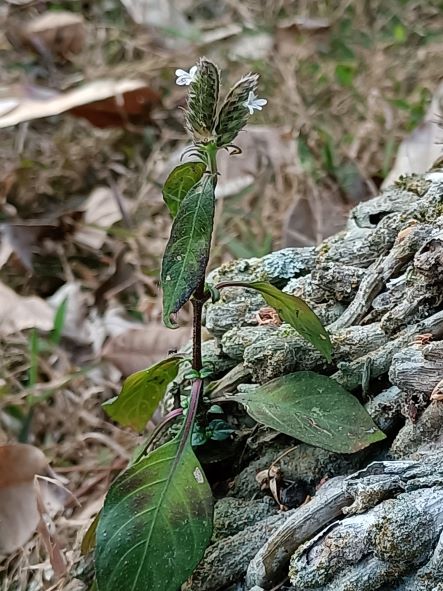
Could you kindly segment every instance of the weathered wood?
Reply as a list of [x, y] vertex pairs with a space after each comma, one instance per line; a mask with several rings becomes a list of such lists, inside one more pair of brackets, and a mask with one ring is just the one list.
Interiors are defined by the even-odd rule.
[[[232, 262], [213, 272], [210, 280], [268, 280], [289, 293], [303, 297], [327, 325], [334, 347], [333, 361], [330, 365], [289, 326], [260, 325], [258, 311], [265, 301], [249, 289], [226, 290], [218, 304], [207, 306], [206, 318], [224, 356], [236, 362], [238, 372], [245, 377], [221, 392], [223, 396], [299, 369], [325, 372], [358, 395], [374, 397], [367, 405], [384, 430], [391, 433], [395, 443], [378, 447], [392, 461], [378, 462], [348, 478], [336, 477], [320, 488], [311, 502], [281, 517], [280, 526], [268, 531], [259, 550], [247, 559], [238, 548], [241, 542], [251, 551], [247, 536], [225, 538], [223, 546], [212, 546], [197, 572], [192, 589], [217, 591], [235, 582], [243, 589], [271, 589], [288, 574], [288, 563], [291, 553], [290, 577], [296, 591], [443, 591], [442, 553], [443, 493], [443, 452], [407, 459], [419, 449], [437, 450], [443, 438], [443, 402], [438, 397], [430, 404], [431, 393], [443, 379], [443, 172], [427, 176], [406, 178], [380, 196], [358, 206], [351, 212], [345, 231], [324, 241], [316, 249], [286, 249], [263, 258]], [[313, 487], [326, 475], [346, 474], [369, 461], [364, 453], [346, 458], [300, 444], [278, 464], [286, 478], [302, 479]], [[231, 494], [246, 499], [256, 492], [255, 472], [268, 466], [283, 449], [274, 443], [236, 477]], [[217, 584], [210, 574], [212, 568], [217, 574]], [[220, 575], [225, 560], [227, 574]]]
[[346, 491], [355, 496], [355, 503], [345, 510], [349, 516], [335, 523], [301, 546], [292, 556], [289, 572], [291, 582], [298, 591], [316, 590], [321, 591], [377, 591], [395, 583], [426, 565], [438, 543], [443, 527], [443, 458], [440, 453], [423, 457], [419, 462], [393, 462], [375, 463], [346, 481]]

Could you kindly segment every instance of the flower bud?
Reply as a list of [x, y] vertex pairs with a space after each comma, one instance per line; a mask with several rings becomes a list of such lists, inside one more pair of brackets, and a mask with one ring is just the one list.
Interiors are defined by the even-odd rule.
[[216, 112], [218, 103], [220, 82], [220, 75], [217, 66], [212, 62], [202, 57], [197, 64], [197, 70], [189, 86], [189, 92], [186, 113], [186, 126], [196, 142], [207, 142], [213, 139], [213, 131], [216, 121]]

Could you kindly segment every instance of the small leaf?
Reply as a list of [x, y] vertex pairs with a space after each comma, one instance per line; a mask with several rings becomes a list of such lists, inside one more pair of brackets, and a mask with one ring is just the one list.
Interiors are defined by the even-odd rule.
[[204, 173], [206, 168], [206, 164], [199, 162], [187, 162], [174, 168], [169, 175], [163, 187], [163, 199], [169, 210], [172, 218], [175, 218], [180, 204], [191, 188], [200, 180]]
[[356, 68], [352, 65], [346, 64], [338, 64], [335, 69], [335, 75], [340, 85], [344, 87], [348, 87], [352, 86], [356, 72]]
[[188, 300], [204, 276], [208, 260], [212, 233], [215, 203], [213, 179], [207, 174], [190, 190], [180, 205], [178, 213], [174, 220], [169, 241], [164, 254], [161, 273], [161, 281], [163, 292], [163, 320], [166, 326], [173, 329], [176, 325], [171, 321], [171, 314], [175, 314]]
[[356, 398], [329, 377], [306, 371], [301, 371], [278, 378], [252, 391], [235, 395], [234, 399], [245, 405], [250, 416], [260, 423], [312, 445], [338, 453], [353, 453], [385, 438], [365, 409]]
[[239, 282], [235, 282], [235, 285], [239, 285], [259, 291], [269, 306], [273, 307], [276, 310], [283, 321], [291, 325], [304, 338], [320, 351], [328, 361], [331, 361], [332, 345], [328, 334], [317, 316], [309, 306], [300, 298], [283, 292], [269, 283], [265, 282], [255, 282], [251, 283]]
[[51, 335], [50, 340], [54, 345], [58, 345], [60, 342], [65, 322], [67, 309], [68, 299], [69, 298], [65, 297], [60, 304], [57, 309], [54, 319], [54, 327]]
[[217, 441], [222, 441], [228, 439], [234, 432], [234, 431], [227, 422], [221, 419], [214, 419], [209, 423], [207, 427], [207, 431], [210, 435], [211, 439]]
[[212, 521], [213, 503], [211, 490], [198, 461], [189, 443], [189, 438], [184, 446], [176, 439], [162, 446], [129, 468], [114, 481], [107, 495], [97, 532], [96, 569], [98, 591], [120, 591], [128, 589], [132, 591], [176, 591], [191, 574], [203, 555], [212, 535]]
[[152, 416], [165, 394], [167, 386], [177, 376], [179, 364], [183, 359], [179, 356], [172, 356], [157, 363], [149, 368], [134, 373], [125, 380], [120, 395], [107, 401], [102, 405], [108, 416], [122, 425], [131, 427], [140, 432]]

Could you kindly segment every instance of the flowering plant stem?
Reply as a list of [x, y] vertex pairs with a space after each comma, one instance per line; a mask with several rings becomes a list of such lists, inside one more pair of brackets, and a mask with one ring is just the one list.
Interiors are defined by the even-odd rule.
[[[199, 282], [191, 300], [193, 308], [193, 320], [192, 343], [193, 352], [192, 359], [192, 369], [198, 372], [202, 370], [202, 341], [201, 332], [203, 307], [209, 296], [205, 291], [205, 281], [203, 277]], [[205, 147], [204, 153], [207, 159], [208, 172], [211, 174], [214, 191], [216, 186], [218, 173], [217, 168], [217, 145], [212, 142]], [[199, 398], [203, 393], [203, 382], [200, 387], [194, 391]], [[199, 406], [195, 405], [195, 411]], [[191, 411], [191, 408], [189, 408], [188, 415]], [[195, 417], [195, 415], [192, 419], [192, 423]]]

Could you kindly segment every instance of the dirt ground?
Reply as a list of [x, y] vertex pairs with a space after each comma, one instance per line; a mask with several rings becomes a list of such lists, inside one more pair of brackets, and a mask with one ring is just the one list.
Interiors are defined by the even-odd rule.
[[[124, 377], [158, 359], [188, 340], [189, 309], [179, 316], [183, 328], [174, 333], [162, 327], [157, 281], [161, 257], [171, 224], [161, 197], [161, 184], [187, 144], [182, 115], [185, 91], [175, 84], [175, 68], [189, 69], [202, 54], [221, 66], [225, 91], [244, 73], [255, 70], [261, 77], [259, 94], [269, 102], [240, 140], [242, 154], [229, 165], [222, 160], [212, 268], [231, 258], [262, 256], [285, 245], [313, 244], [340, 229], [346, 212], [358, 202], [376, 194], [392, 166], [399, 143], [421, 123], [440, 81], [443, 44], [441, 0], [350, 1], [230, 0], [182, 0], [174, 4], [163, 0], [57, 0], [2, 0], [0, 8], [0, 443], [30, 443], [42, 450], [55, 471], [66, 479], [67, 492], [58, 492], [65, 507], [48, 526], [70, 567], [77, 559], [83, 534], [99, 509], [111, 478], [126, 464], [141, 436], [115, 426], [105, 415], [100, 404], [118, 393]], [[41, 537], [36, 536], [0, 563], [0, 585], [4, 590], [60, 589]], [[72, 92], [77, 88], [87, 89], [80, 98]], [[67, 108], [63, 93], [72, 99]]]

